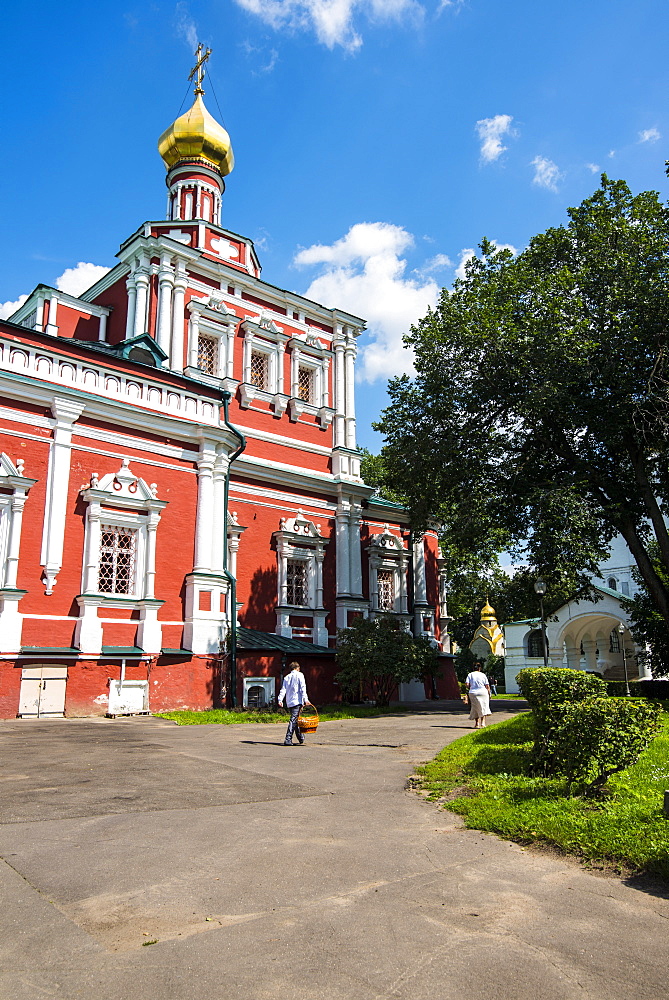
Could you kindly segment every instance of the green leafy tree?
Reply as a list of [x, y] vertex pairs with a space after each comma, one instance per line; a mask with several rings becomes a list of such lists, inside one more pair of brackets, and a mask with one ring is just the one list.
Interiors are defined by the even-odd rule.
[[373, 453], [365, 448], [361, 448], [361, 477], [366, 484], [374, 488], [376, 493], [385, 499], [397, 503], [404, 503], [404, 497], [390, 487], [386, 466], [382, 455]]
[[[669, 671], [669, 632], [664, 619], [650, 595], [638, 570], [633, 570], [632, 575], [640, 589], [633, 598], [623, 599], [622, 603], [629, 618], [631, 632], [635, 640], [642, 648], [647, 647], [650, 652], [650, 656], [644, 651], [640, 655], [647, 658], [653, 677], [665, 677]], [[649, 550], [656, 572], [669, 587], [669, 580], [659, 559], [657, 546], [651, 543]]]
[[[377, 427], [387, 436], [383, 456], [389, 483], [406, 498], [417, 527], [435, 517], [446, 526], [446, 540], [452, 551], [477, 553], [481, 564], [505, 548], [546, 577], [549, 588], [574, 590], [587, 583], [607, 554], [610, 541], [618, 531], [629, 546], [651, 601], [666, 625], [669, 621], [669, 536], [663, 514], [669, 507], [669, 353], [669, 211], [654, 191], [633, 195], [625, 182], [603, 178], [595, 195], [569, 211], [569, 223], [536, 236], [517, 258], [484, 240], [480, 257], [470, 260], [465, 275], [413, 329], [406, 342], [415, 349], [416, 378], [393, 379], [389, 389], [392, 402]], [[648, 552], [652, 540], [658, 545], [660, 573]]]
[[391, 614], [372, 619], [360, 617], [355, 619], [349, 628], [339, 630], [336, 654], [337, 663], [340, 669], [336, 677], [345, 697], [356, 700], [370, 694], [378, 706], [387, 706], [400, 683], [436, 675], [438, 671], [438, 659], [436, 650], [426, 638], [413, 636], [404, 628], [400, 619]]

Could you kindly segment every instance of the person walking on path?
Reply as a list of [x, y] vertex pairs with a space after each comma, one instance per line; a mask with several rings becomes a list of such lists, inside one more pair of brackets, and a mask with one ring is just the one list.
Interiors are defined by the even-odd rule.
[[470, 707], [470, 720], [474, 720], [474, 729], [486, 726], [486, 716], [491, 715], [490, 702], [490, 685], [486, 674], [478, 669], [478, 664], [476, 669], [469, 673], [465, 681], [468, 691], [468, 696]]
[[297, 724], [300, 711], [303, 706], [312, 704], [308, 700], [305, 680], [298, 662], [294, 661], [289, 664], [289, 671], [284, 678], [283, 684], [279, 693], [278, 700], [278, 705], [282, 707], [285, 698], [287, 708], [290, 712], [290, 718], [285, 736], [284, 745], [291, 745], [294, 732], [299, 744], [304, 744], [305, 739]]

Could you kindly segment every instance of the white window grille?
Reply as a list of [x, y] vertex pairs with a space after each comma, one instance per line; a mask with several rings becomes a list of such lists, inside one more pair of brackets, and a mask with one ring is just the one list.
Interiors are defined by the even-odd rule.
[[298, 371], [298, 398], [308, 403], [313, 403], [314, 391], [314, 370], [308, 367], [303, 366], [299, 366]]
[[386, 611], [390, 611], [394, 610], [395, 596], [395, 575], [393, 570], [377, 570], [378, 596], [378, 604], [379, 610]]
[[98, 578], [98, 591], [102, 593], [124, 595], [133, 594], [135, 589], [135, 568], [137, 545], [137, 530], [118, 526], [102, 525], [99, 569]]
[[302, 607], [308, 606], [308, 587], [307, 564], [300, 560], [292, 560], [288, 559], [286, 568], [287, 574], [287, 605]]
[[218, 375], [218, 344], [217, 339], [200, 334], [198, 338], [198, 368], [206, 374], [213, 376]]
[[253, 350], [251, 354], [250, 373], [250, 380], [251, 384], [262, 390], [268, 390], [269, 374], [269, 358], [267, 354]]

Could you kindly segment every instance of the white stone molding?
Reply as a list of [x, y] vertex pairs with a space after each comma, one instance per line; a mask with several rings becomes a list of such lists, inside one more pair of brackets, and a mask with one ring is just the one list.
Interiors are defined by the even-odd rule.
[[49, 455], [41, 553], [41, 562], [46, 594], [52, 594], [62, 564], [64, 536], [67, 508], [73, 426], [85, 408], [85, 403], [67, 397], [54, 397], [51, 406], [54, 419], [53, 434]]
[[[323, 605], [323, 565], [325, 548], [330, 541], [322, 535], [321, 526], [306, 518], [300, 509], [295, 517], [281, 518], [279, 529], [273, 533], [277, 552], [278, 574], [277, 633], [289, 637], [293, 637], [293, 629], [290, 623], [291, 615], [312, 619], [312, 641], [318, 645], [327, 646], [329, 639], [325, 624], [326, 610]], [[288, 565], [289, 559], [305, 563], [307, 572], [307, 605], [289, 605], [287, 589]]]

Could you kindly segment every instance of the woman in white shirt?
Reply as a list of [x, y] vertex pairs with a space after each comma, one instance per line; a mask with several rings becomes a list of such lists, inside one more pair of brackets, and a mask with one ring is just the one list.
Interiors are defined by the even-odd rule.
[[478, 667], [469, 673], [466, 679], [470, 709], [469, 719], [474, 721], [474, 729], [486, 726], [485, 718], [491, 713], [489, 698], [490, 694], [490, 686], [487, 676]]

